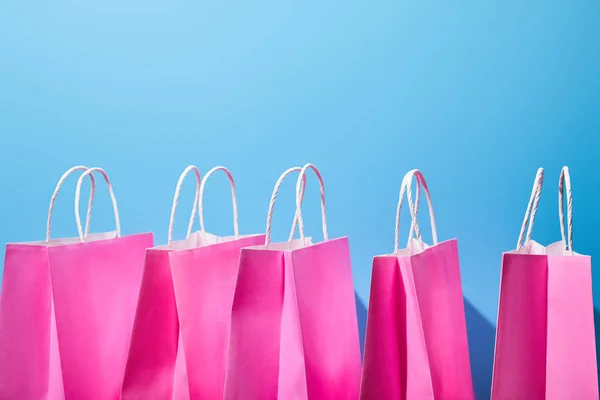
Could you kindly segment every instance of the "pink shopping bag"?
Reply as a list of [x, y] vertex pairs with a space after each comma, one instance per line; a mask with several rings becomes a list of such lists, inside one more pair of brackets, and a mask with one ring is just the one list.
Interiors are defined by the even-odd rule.
[[[357, 321], [348, 241], [347, 237], [329, 240], [327, 233], [323, 182], [317, 169], [308, 163], [302, 169], [296, 185], [296, 210], [301, 239], [285, 243], [270, 243], [271, 218], [275, 199], [281, 183], [287, 174], [296, 169], [288, 170], [281, 176], [274, 189], [268, 212], [265, 245], [241, 249], [237, 283], [234, 296], [225, 391], [225, 399], [231, 400], [298, 399], [341, 400], [358, 398], [361, 366]], [[304, 237], [300, 191], [305, 171], [312, 167], [320, 181], [324, 242], [313, 244]]]
[[[204, 176], [200, 187], [199, 202], [200, 230], [197, 234], [197, 247], [169, 252], [175, 295], [186, 361], [190, 396], [190, 400], [222, 400], [223, 396], [232, 305], [239, 258], [241, 248], [264, 243], [265, 234], [239, 235], [237, 201], [233, 177], [225, 167], [215, 167]], [[206, 182], [213, 173], [220, 170], [224, 171], [229, 179], [233, 201], [234, 229], [234, 237], [221, 237], [205, 232], [203, 212], [203, 196]]]
[[[101, 400], [118, 399], [122, 382], [128, 346], [132, 329], [136, 303], [140, 288], [145, 249], [153, 245], [153, 237], [151, 233], [121, 236], [119, 217], [116, 200], [107, 174], [101, 168], [90, 168], [82, 174], [77, 185], [75, 200], [76, 218], [79, 230], [79, 242], [47, 247], [53, 298], [56, 315], [56, 324], [65, 396], [65, 400]], [[116, 231], [86, 238], [81, 230], [80, 218], [78, 213], [81, 184], [86, 175], [99, 171], [107, 183], [115, 215]]]
[[[598, 388], [591, 272], [591, 257], [573, 252], [572, 221], [572, 195], [568, 168], [564, 166], [559, 179], [559, 212], [562, 240], [545, 247], [531, 240], [531, 232], [540, 196], [543, 179], [543, 170], [539, 168], [521, 230], [516, 250], [504, 254], [502, 261], [500, 295], [492, 390], [492, 400], [534, 400], [541, 399], [569, 400], [598, 399]], [[566, 238], [563, 217], [563, 185], [567, 188], [567, 234]], [[524, 229], [529, 219], [527, 234], [523, 243]]]
[[[121, 399], [126, 400], [162, 399], [169, 400], [189, 400], [188, 379], [180, 332], [169, 259], [169, 251], [194, 247], [199, 244], [197, 232], [192, 233], [193, 222], [196, 212], [201, 179], [199, 170], [194, 166], [188, 166], [181, 175], [176, 186], [168, 232], [168, 244], [147, 249], [145, 256], [143, 275], [138, 301], [121, 392]], [[173, 241], [175, 215], [184, 179], [192, 170], [196, 176], [196, 191], [186, 239], [178, 241]]]
[[[0, 302], [0, 400], [55, 400], [64, 399], [64, 394], [60, 361], [56, 331], [56, 324], [50, 279], [48, 248], [79, 242], [79, 237], [67, 239], [50, 239], [51, 222], [55, 201], [59, 191], [67, 177], [77, 170], [88, 170], [83, 166], [77, 166], [66, 171], [60, 179], [51, 198], [46, 229], [46, 240], [38, 242], [7, 244], [2, 284], [2, 296]], [[95, 186], [94, 177], [90, 175], [92, 182], [85, 231], [87, 237]]]
[[[367, 323], [363, 372], [360, 398], [364, 400], [400, 399], [405, 400], [448, 399], [470, 400], [474, 398], [472, 385], [458, 253], [456, 239], [438, 243], [435, 221], [428, 188], [423, 175], [417, 170], [412, 170], [405, 176], [401, 187], [396, 219], [396, 234], [394, 254], [374, 257]], [[416, 218], [418, 201], [418, 185], [415, 205], [412, 204], [411, 190], [413, 175], [424, 190], [428, 203], [432, 228], [433, 246], [428, 246], [423, 243]], [[406, 249], [399, 249], [400, 212], [406, 190], [413, 222]], [[413, 228], [417, 239], [412, 239]]]
[[[197, 398], [196, 392], [213, 395], [201, 398], [216, 398], [214, 390], [223, 384], [217, 380], [218, 376], [224, 374], [225, 366], [219, 356], [224, 350], [217, 346], [227, 339], [229, 324], [223, 321], [223, 313], [230, 315], [231, 299], [223, 305], [216, 302], [220, 298], [228, 298], [227, 293], [234, 290], [227, 285], [227, 275], [233, 273], [234, 280], [236, 272], [227, 268], [231, 263], [228, 258], [233, 257], [236, 270], [240, 246], [259, 243], [264, 240], [264, 235], [239, 236], [237, 225], [237, 206], [233, 179], [229, 171], [223, 167], [213, 168], [201, 182], [199, 170], [193, 165], [184, 170], [177, 183], [169, 227], [168, 244], [147, 250], [143, 277], [122, 391], [122, 399], [165, 399], [182, 400]], [[202, 210], [202, 198], [206, 181], [216, 170], [224, 170], [230, 179], [234, 201], [235, 238], [222, 238], [205, 232]], [[197, 183], [193, 208], [186, 239], [173, 242], [173, 234], [175, 213], [184, 179], [191, 171], [195, 172]], [[198, 200], [201, 231], [192, 233], [193, 220], [198, 206]], [[221, 263], [208, 264], [217, 260], [207, 259], [205, 255], [224, 253], [230, 257], [221, 258]], [[213, 312], [208, 317], [210, 321], [198, 327], [196, 318], [199, 312], [204, 319], [207, 312]], [[185, 328], [190, 324], [194, 336], [190, 336]], [[177, 285], [178, 278], [191, 279]], [[181, 254], [181, 258], [172, 258], [173, 253]], [[186, 260], [188, 254], [192, 257], [189, 264]], [[188, 358], [186, 354], [185, 346], [190, 349]], [[190, 295], [186, 284], [192, 286]], [[198, 370], [198, 366], [204, 366], [204, 371]], [[204, 259], [206, 263], [198, 265]], [[204, 350], [198, 355], [197, 350]]]

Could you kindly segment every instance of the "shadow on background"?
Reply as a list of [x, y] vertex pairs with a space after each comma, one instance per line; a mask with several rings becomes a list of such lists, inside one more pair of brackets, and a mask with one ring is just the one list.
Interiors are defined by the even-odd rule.
[[481, 400], [490, 399], [495, 340], [495, 327], [474, 307], [471, 302], [464, 297], [465, 311], [470, 357], [472, 375], [475, 394], [476, 399]]
[[367, 309], [364, 303], [359, 297], [355, 291], [355, 298], [357, 317], [358, 321], [359, 335], [361, 354], [361, 361], [364, 351], [364, 344], [366, 327], [367, 313]]

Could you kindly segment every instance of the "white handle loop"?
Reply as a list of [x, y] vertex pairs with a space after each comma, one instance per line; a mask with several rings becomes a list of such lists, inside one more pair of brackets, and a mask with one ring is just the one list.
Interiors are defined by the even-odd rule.
[[226, 168], [222, 166], [217, 166], [212, 169], [206, 174], [202, 180], [200, 188], [199, 200], [199, 204], [198, 209], [200, 221], [200, 229], [204, 237], [205, 242], [207, 240], [204, 222], [203, 211], [203, 201], [204, 189], [207, 181], [210, 176], [215, 172], [220, 170], [224, 172], [227, 176], [230, 183], [233, 207], [234, 231], [234, 235], [237, 240], [239, 237], [238, 212], [236, 192], [234, 180], [230, 171]]
[[[518, 251], [526, 243], [530, 241], [533, 226], [539, 203], [543, 182], [544, 172], [543, 168], [538, 168], [535, 178], [531, 194], [521, 228], [516, 249]], [[527, 234], [525, 234], [526, 225], [527, 227]], [[524, 235], [525, 237], [525, 242], [523, 242]], [[561, 194], [562, 196], [562, 189]]]
[[[399, 199], [397, 207], [396, 220], [395, 232], [394, 253], [399, 252], [400, 228], [400, 222], [401, 210], [406, 190], [407, 180], [407, 175], [405, 175], [402, 182], [400, 191], [399, 195]], [[416, 193], [415, 198], [415, 211], [414, 215], [418, 213], [419, 202], [420, 198], [420, 185], [417, 185]], [[409, 243], [414, 231], [416, 222], [414, 218], [412, 218], [413, 213], [411, 213], [411, 225], [409, 233]]]
[[[566, 166], [562, 168], [559, 180], [558, 191], [559, 215], [562, 240], [566, 250], [568, 250], [572, 253], [574, 252], [573, 247], [572, 220], [573, 220], [572, 209], [572, 196], [569, 170]], [[567, 206], [567, 236], [565, 236], [564, 215], [564, 204], [563, 191], [566, 186]]]
[[[51, 232], [51, 223], [55, 202], [59, 192], [66, 179], [75, 171], [84, 170], [89, 169], [85, 166], [74, 166], [68, 170], [62, 175], [57, 184], [51, 198], [49, 208], [46, 229], [46, 243], [50, 242]], [[84, 237], [87, 237], [89, 230], [91, 213], [92, 209], [94, 196], [95, 192], [95, 179], [93, 175], [90, 175], [91, 181], [91, 186], [87, 212], [86, 217], [86, 224], [84, 233]], [[81, 226], [79, 224], [79, 230], [81, 230]]]
[[313, 170], [319, 181], [320, 186], [321, 200], [322, 226], [324, 241], [328, 241], [327, 223], [326, 218], [325, 195], [323, 179], [318, 169], [312, 163], [307, 163], [300, 172], [296, 186], [296, 204], [299, 233], [301, 241], [304, 243], [304, 227], [301, 208], [303, 199], [300, 196], [300, 192], [305, 178], [306, 170], [310, 168]]
[[[297, 167], [292, 167], [287, 170], [280, 176], [275, 185], [270, 199], [268, 211], [267, 218], [265, 242], [266, 247], [271, 241], [272, 218], [274, 209], [275, 201], [281, 185], [287, 176], [293, 172], [299, 171], [303, 168]], [[298, 210], [296, 209], [294, 218], [288, 241], [292, 241], [297, 224], [298, 218]], [[306, 178], [305, 176], [302, 180], [301, 192], [300, 194], [301, 202], [304, 196]]]
[[[411, 227], [414, 225], [414, 231], [417, 239], [422, 248], [424, 246], [417, 219], [417, 213], [418, 209], [412, 202], [412, 183], [413, 175], [416, 179], [417, 186], [422, 186], [424, 192], [427, 200], [431, 225], [433, 245], [438, 244], [438, 239], [433, 208], [429, 190], [425, 179], [421, 172], [417, 169], [413, 169], [406, 174], [404, 179], [406, 184], [407, 199], [410, 213], [413, 220]], [[407, 244], [409, 247], [412, 235], [410, 235]], [[399, 220], [399, 208], [397, 211], [397, 220]]]
[[182, 186], [185, 179], [189, 172], [194, 171], [196, 178], [196, 188], [192, 211], [190, 219], [186, 238], [190, 237], [193, 225], [193, 220], [195, 216], [197, 208], [200, 193], [201, 181], [201, 176], [197, 167], [193, 165], [190, 165], [183, 171], [178, 180], [173, 200], [168, 232], [168, 245], [172, 244], [175, 216], [178, 203]]
[[121, 233], [120, 221], [119, 217], [118, 208], [115, 196], [108, 176], [105, 171], [101, 168], [89, 168], [81, 175], [77, 183], [75, 198], [75, 215], [78, 228], [80, 241], [83, 242], [85, 241], [85, 237], [82, 231], [80, 217], [79, 213], [79, 209], [81, 186], [83, 181], [87, 175], [91, 175], [95, 172], [99, 172], [102, 174], [107, 186], [112, 203], [114, 213], [116, 228], [116, 237], [120, 237]]

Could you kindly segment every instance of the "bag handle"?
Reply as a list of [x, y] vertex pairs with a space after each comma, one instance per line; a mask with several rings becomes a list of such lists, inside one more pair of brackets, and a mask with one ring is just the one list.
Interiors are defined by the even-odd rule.
[[[422, 248], [424, 245], [417, 218], [418, 205], [413, 204], [412, 195], [412, 182], [413, 176], [416, 180], [417, 188], [422, 187], [426, 197], [428, 205], [431, 224], [432, 239], [434, 245], [438, 244], [438, 239], [434, 213], [430, 193], [425, 179], [422, 173], [417, 169], [413, 169], [406, 174], [403, 180], [403, 184], [405, 187], [409, 209], [412, 219], [411, 226], [411, 230], [407, 244], [409, 247], [412, 236], [413, 228], [414, 226], [414, 233]], [[396, 223], [396, 231], [395, 252], [399, 251], [399, 232], [400, 212], [403, 196], [403, 190], [401, 188], [397, 210]], [[419, 197], [418, 192], [414, 203], [418, 203]]]
[[85, 242], [86, 237], [84, 235], [82, 231], [79, 210], [81, 187], [83, 181], [87, 175], [91, 175], [95, 172], [101, 173], [107, 185], [113, 208], [114, 215], [115, 219], [116, 229], [116, 237], [121, 237], [121, 229], [117, 203], [112, 187], [110, 180], [106, 172], [102, 168], [94, 167], [95, 168], [90, 168], [83, 172], [79, 179], [77, 183], [75, 198], [75, 213], [76, 221], [78, 226], [79, 236], [81, 242]]
[[[562, 240], [566, 250], [570, 250], [571, 254], [574, 254], [573, 245], [572, 223], [573, 217], [572, 213], [573, 209], [572, 204], [572, 194], [569, 170], [567, 166], [564, 166], [561, 171], [560, 177], [559, 178], [558, 193], [559, 213], [560, 225]], [[563, 191], [566, 187], [567, 203], [567, 236], [565, 236], [564, 213], [564, 202]]]
[[[79, 165], [81, 166], [75, 166], [69, 169], [62, 175], [57, 184], [51, 198], [48, 213], [46, 228], [46, 243], [50, 242], [51, 232], [51, 224], [55, 202], [59, 192], [66, 179], [75, 171], [86, 170], [89, 168]], [[87, 237], [89, 230], [91, 214], [95, 190], [95, 179], [93, 175], [90, 175], [91, 182], [91, 186], [86, 217], [86, 224], [84, 233], [84, 237]], [[79, 230], [81, 230], [81, 226], [79, 224]]]
[[304, 233], [304, 227], [301, 208], [303, 199], [300, 194], [302, 188], [305, 184], [305, 175], [308, 168], [312, 169], [319, 180], [321, 199], [322, 228], [323, 232], [324, 241], [328, 241], [327, 223], [326, 218], [325, 195], [323, 179], [317, 167], [310, 163], [308, 163], [301, 169], [296, 186], [296, 208], [300, 238], [303, 243], [305, 238]]
[[[279, 191], [280, 187], [287, 176], [293, 172], [301, 171], [301, 167], [292, 167], [283, 172], [277, 181], [275, 185], [270, 199], [267, 217], [265, 240], [265, 246], [269, 245], [271, 241], [271, 237], [272, 219], [274, 208], [276, 198]], [[298, 213], [297, 208], [288, 240], [288, 242], [293, 240], [293, 237], [296, 229], [298, 218]], [[302, 182], [300, 197], [302, 202], [304, 196], [305, 188], [306, 177], [303, 177]]]
[[[526, 243], [530, 241], [532, 230], [540, 199], [542, 189], [544, 174], [543, 168], [538, 168], [535, 178], [532, 190], [520, 232], [516, 249], [518, 251]], [[523, 242], [526, 227], [527, 225], [527, 233], [525, 237], [525, 242]], [[559, 207], [560, 205], [560, 198], [562, 195], [562, 188], [559, 197]], [[561, 223], [562, 221], [562, 211], [559, 211], [559, 216], [561, 216]], [[559, 188], [561, 188], [560, 181], [559, 182]], [[569, 183], [569, 189], [570, 187], [570, 181]]]
[[232, 198], [233, 208], [234, 230], [234, 235], [237, 240], [239, 237], [238, 212], [237, 200], [234, 180], [230, 171], [226, 168], [222, 166], [217, 166], [210, 170], [203, 178], [200, 186], [198, 211], [199, 213], [200, 225], [200, 229], [203, 235], [205, 241], [207, 240], [204, 222], [203, 211], [203, 198], [205, 186], [208, 179], [214, 172], [221, 170], [226, 174], [230, 184]]
[[196, 178], [196, 188], [192, 211], [187, 232], [186, 239], [190, 237], [192, 231], [194, 218], [196, 213], [200, 193], [201, 181], [201, 175], [197, 167], [193, 165], [189, 165], [182, 173], [179, 178], [177, 183], [172, 205], [168, 231], [168, 245], [172, 244], [173, 238], [174, 224], [176, 211], [182, 186], [185, 179], [190, 172], [194, 171]]
[[[406, 175], [404, 175], [400, 190], [399, 199], [397, 207], [396, 219], [395, 232], [394, 253], [398, 252], [399, 248], [400, 232], [400, 221], [401, 209], [403, 204], [404, 198], [406, 191]], [[420, 196], [420, 185], [417, 185], [416, 189], [415, 202], [415, 213], [418, 213], [419, 202]], [[411, 214], [411, 225], [410, 227], [408, 243], [410, 243], [410, 239], [414, 236], [413, 235], [416, 220], [412, 218], [412, 212]]]

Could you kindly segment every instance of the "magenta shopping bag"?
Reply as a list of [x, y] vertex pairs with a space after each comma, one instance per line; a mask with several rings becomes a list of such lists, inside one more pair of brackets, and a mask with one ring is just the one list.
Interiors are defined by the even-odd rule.
[[[215, 167], [204, 176], [201, 185], [199, 197], [200, 232], [197, 233], [197, 247], [174, 251], [169, 254], [176, 302], [186, 361], [189, 384], [190, 400], [222, 400], [223, 396], [233, 296], [236, 281], [239, 258], [241, 248], [264, 243], [265, 234], [247, 235], [239, 235], [237, 203], [234, 182], [230, 172], [225, 167]], [[203, 197], [205, 185], [210, 176], [218, 170], [224, 171], [229, 179], [233, 201], [234, 229], [234, 237], [221, 237], [205, 232], [203, 213]]]
[[[169, 257], [170, 251], [198, 246], [198, 234], [192, 232], [193, 221], [196, 212], [201, 179], [199, 170], [194, 166], [188, 166], [181, 175], [176, 186], [168, 232], [168, 244], [151, 248], [146, 250], [142, 282], [138, 300], [121, 393], [121, 399], [185, 400], [189, 399], [188, 381], [185, 356], [182, 346]], [[173, 241], [175, 214], [184, 179], [192, 170], [196, 176], [196, 191], [186, 239], [179, 241]]]
[[[50, 279], [48, 248], [79, 242], [79, 237], [67, 239], [50, 239], [51, 222], [55, 200], [62, 185], [70, 174], [79, 170], [88, 170], [83, 166], [77, 166], [67, 170], [60, 179], [51, 198], [46, 229], [46, 240], [38, 242], [7, 244], [2, 284], [2, 296], [0, 302], [0, 400], [51, 400], [64, 399], [62, 376], [56, 331], [56, 324]], [[90, 175], [92, 182], [84, 237], [87, 237], [95, 186], [93, 175]]]
[[[118, 399], [120, 391], [142, 273], [145, 249], [153, 245], [152, 233], [121, 236], [117, 203], [107, 174], [101, 168], [90, 168], [79, 177], [75, 199], [76, 218], [79, 230], [79, 242], [47, 247], [56, 319], [57, 334], [66, 400], [101, 400]], [[99, 171], [106, 181], [113, 205], [117, 231], [86, 238], [82, 231], [78, 213], [81, 184], [86, 175]]]
[[[215, 167], [201, 181], [199, 170], [194, 166], [189, 166], [184, 170], [177, 183], [169, 227], [168, 245], [147, 249], [143, 277], [122, 391], [122, 399], [165, 399], [174, 400], [219, 398], [218, 387], [222, 398], [223, 378], [217, 378], [224, 375], [226, 350], [221, 347], [227, 344], [232, 299], [240, 247], [264, 241], [264, 235], [239, 236], [237, 225], [237, 205], [232, 175], [225, 167]], [[234, 204], [235, 238], [222, 238], [205, 232], [202, 210], [202, 198], [206, 181], [217, 170], [224, 170], [230, 179]], [[191, 170], [195, 173], [197, 182], [195, 198], [186, 240], [173, 241], [174, 217], [183, 181]], [[193, 221], [199, 201], [200, 231], [192, 233]]]
[[[492, 400], [524, 399], [528, 400], [547, 399], [561, 400], [598, 399], [598, 388], [591, 272], [591, 257], [573, 252], [572, 221], [572, 195], [568, 168], [564, 166], [559, 179], [559, 212], [562, 240], [545, 247], [531, 240], [531, 232], [540, 196], [543, 179], [543, 170], [539, 168], [523, 223], [516, 250], [504, 254], [502, 262], [500, 296], [492, 390]], [[563, 217], [563, 185], [567, 188], [567, 236], [565, 232]], [[529, 220], [528, 228], [524, 243], [525, 226]]]
[[[295, 169], [288, 170], [281, 176], [274, 189], [268, 213], [265, 245], [241, 249], [237, 283], [233, 302], [229, 354], [224, 398], [230, 400], [298, 399], [341, 400], [358, 398], [359, 393], [361, 364], [356, 312], [348, 241], [347, 237], [329, 240], [327, 234], [323, 181], [314, 165], [308, 164], [302, 168], [296, 187], [296, 199], [300, 238], [286, 243], [270, 243], [271, 218], [275, 199], [281, 183], [287, 174]], [[307, 168], [312, 168], [320, 180], [324, 241], [314, 244], [305, 238], [301, 213], [301, 184]]]
[[[374, 257], [366, 334], [363, 372], [360, 398], [364, 400], [400, 399], [405, 400], [450, 399], [470, 400], [474, 398], [472, 385], [458, 252], [456, 239], [438, 243], [435, 221], [428, 188], [423, 175], [417, 170], [412, 170], [405, 176], [401, 187], [396, 219], [395, 253]], [[432, 228], [433, 246], [428, 246], [423, 243], [417, 221], [418, 191], [414, 207], [410, 196], [413, 176], [424, 189], [428, 203]], [[406, 190], [412, 221], [408, 244], [405, 249], [399, 249], [400, 212]], [[412, 239], [413, 228], [417, 239]]]

